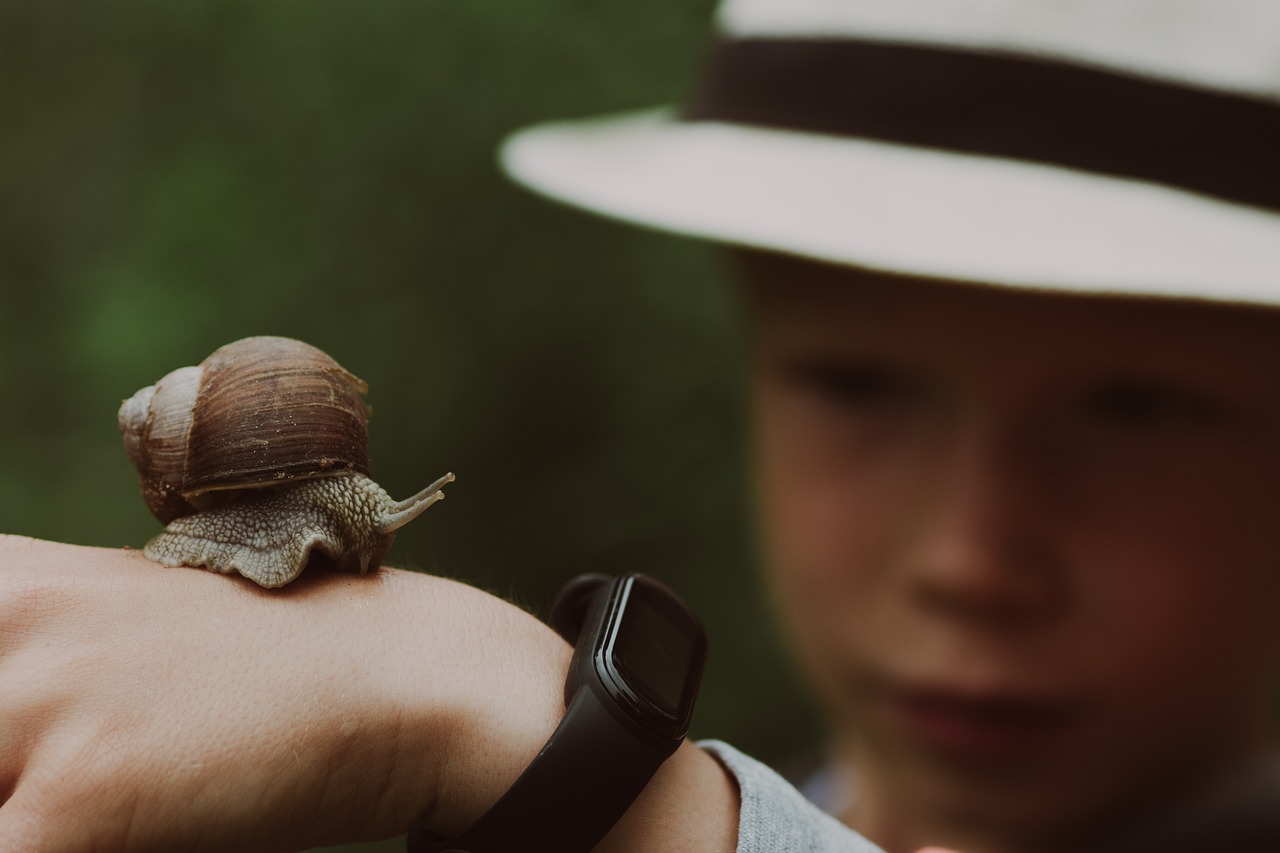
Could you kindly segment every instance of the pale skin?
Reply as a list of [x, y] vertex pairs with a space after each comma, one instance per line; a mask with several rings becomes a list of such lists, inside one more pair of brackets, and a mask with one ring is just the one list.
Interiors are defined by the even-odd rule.
[[[1278, 320], [1268, 312], [1008, 293], [897, 280], [773, 260], [756, 262], [748, 298], [762, 519], [771, 579], [796, 651], [829, 715], [837, 755], [859, 775], [859, 794], [842, 818], [895, 853], [943, 843], [970, 853], [1049, 851], [1052, 839], [1098, 832], [1270, 746], [1269, 691], [1280, 646], [1280, 535], [1272, 529], [1280, 501]], [[562, 688], [570, 650], [551, 630], [510, 604], [452, 581], [387, 569], [364, 577], [316, 571], [281, 591], [195, 569], [163, 569], [134, 552], [0, 539], [0, 851], [285, 850], [398, 835], [418, 819], [445, 835], [463, 828], [500, 795], [541, 746], [563, 712]], [[659, 774], [599, 850], [728, 851], [736, 844], [737, 795], [732, 781], [708, 754], [686, 744]]]
[[[196, 569], [165, 569], [130, 551], [84, 548], [0, 535], [0, 851], [277, 851], [388, 837], [407, 831], [416, 818], [445, 835], [460, 831], [492, 803], [539, 750], [563, 713], [563, 684], [571, 650], [554, 632], [523, 611], [463, 584], [391, 569], [364, 577], [318, 572], [283, 590], [262, 590], [249, 582]], [[598, 850], [732, 850], [736, 834], [736, 788], [714, 759], [692, 745], [681, 748]]]
[[828, 715], [836, 758], [857, 777], [857, 792], [840, 816], [891, 852], [942, 843], [973, 853], [1018, 853], [1093, 846], [1227, 771], [1274, 749], [1273, 696], [1280, 646], [1280, 316], [1272, 310], [1022, 292], [932, 283], [757, 256], [748, 259], [757, 467], [769, 576], [794, 648]]

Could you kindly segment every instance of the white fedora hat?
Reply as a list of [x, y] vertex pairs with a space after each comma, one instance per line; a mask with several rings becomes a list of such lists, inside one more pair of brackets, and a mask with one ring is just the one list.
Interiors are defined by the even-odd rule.
[[501, 163], [514, 178], [547, 196], [620, 219], [683, 234], [840, 263], [924, 276], [1083, 292], [1178, 296], [1280, 305], [1280, 0], [728, 0], [721, 5], [706, 77], [685, 108], [545, 124], [519, 132], [502, 146]]

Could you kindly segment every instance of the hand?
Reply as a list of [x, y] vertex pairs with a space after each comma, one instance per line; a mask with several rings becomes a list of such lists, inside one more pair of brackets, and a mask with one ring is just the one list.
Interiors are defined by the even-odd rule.
[[75, 547], [0, 535], [0, 851], [282, 850], [396, 836], [420, 818], [444, 834], [462, 829], [492, 803], [535, 754], [563, 713], [561, 693], [570, 650], [551, 630], [511, 605], [461, 584], [386, 568], [366, 577], [315, 571], [285, 590], [265, 591], [240, 579], [194, 569], [164, 569], [133, 552]]

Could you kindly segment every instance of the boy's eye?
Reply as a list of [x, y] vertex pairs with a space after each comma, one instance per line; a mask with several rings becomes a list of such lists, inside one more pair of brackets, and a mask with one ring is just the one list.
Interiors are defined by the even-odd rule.
[[905, 403], [917, 390], [918, 382], [905, 372], [890, 366], [868, 362], [850, 362], [820, 359], [807, 359], [793, 362], [787, 366], [786, 372], [789, 380], [833, 405], [848, 408], [863, 408]]
[[1114, 379], [1101, 384], [1086, 395], [1085, 410], [1087, 414], [1110, 425], [1128, 430], [1156, 430], [1202, 423], [1212, 417], [1215, 411], [1212, 401], [1193, 390], [1159, 380], [1131, 379]]

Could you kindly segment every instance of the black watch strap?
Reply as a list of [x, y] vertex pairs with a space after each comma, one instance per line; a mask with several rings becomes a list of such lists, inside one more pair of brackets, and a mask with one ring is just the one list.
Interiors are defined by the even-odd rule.
[[[588, 851], [611, 829], [667, 757], [623, 734], [610, 719], [591, 719], [611, 713], [591, 690], [579, 690], [556, 731], [537, 757], [504, 794], [479, 820], [457, 837], [445, 841], [429, 840], [429, 834], [419, 829], [410, 834], [409, 853], [444, 853], [451, 850], [472, 853], [514, 853], [525, 850]], [[512, 846], [513, 831], [524, 838], [524, 843]], [[574, 737], [556, 736], [565, 731], [575, 731]], [[618, 793], [627, 789], [633, 792], [629, 798]]]
[[[574, 661], [566, 687], [567, 712], [542, 750], [497, 802], [469, 828], [455, 838], [443, 839], [419, 827], [409, 833], [408, 853], [508, 853], [535, 849], [571, 853], [587, 853], [608, 833], [683, 738], [683, 730], [675, 737], [648, 731], [632, 712], [622, 708], [591, 668], [609, 621], [619, 583], [635, 576], [615, 580], [594, 574], [576, 579], [562, 591], [551, 620], [557, 631], [575, 643]], [[640, 581], [670, 598], [671, 606], [687, 614], [674, 595], [649, 578]], [[691, 674], [695, 691], [705, 648], [704, 644], [697, 649], [696, 671]], [[688, 615], [701, 643], [705, 642], [695, 618]], [[587, 628], [577, 636], [585, 621]]]

